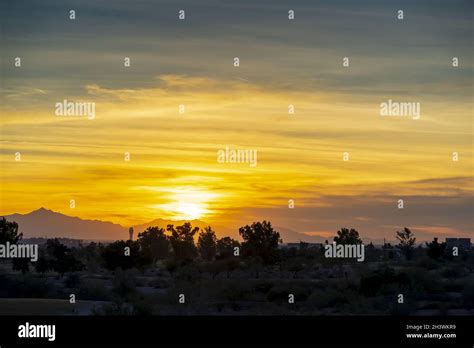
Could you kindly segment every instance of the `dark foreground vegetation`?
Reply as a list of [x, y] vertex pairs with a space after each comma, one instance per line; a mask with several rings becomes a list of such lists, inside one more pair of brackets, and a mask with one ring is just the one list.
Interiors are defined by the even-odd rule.
[[[0, 314], [117, 315], [304, 315], [370, 315], [374, 314], [451, 315], [474, 315], [474, 254], [471, 248], [460, 248], [456, 253], [436, 239], [429, 243], [417, 245], [413, 233], [407, 228], [395, 233], [399, 244], [376, 247], [371, 244], [365, 246], [365, 262], [358, 262], [353, 259], [330, 259], [325, 257], [324, 246], [302, 243], [294, 247], [282, 246], [280, 236], [266, 221], [239, 228], [242, 242], [226, 237], [219, 239], [210, 227], [200, 231], [187, 223], [181, 226], [168, 225], [166, 229], [151, 227], [139, 234], [136, 241], [118, 241], [107, 244], [92, 243], [69, 247], [57, 239], [49, 239], [40, 245], [38, 261], [32, 263], [27, 259], [0, 260]], [[21, 243], [22, 236], [18, 232], [18, 224], [2, 219], [0, 223], [0, 243]], [[362, 244], [357, 230], [341, 229], [333, 239], [339, 244]]]

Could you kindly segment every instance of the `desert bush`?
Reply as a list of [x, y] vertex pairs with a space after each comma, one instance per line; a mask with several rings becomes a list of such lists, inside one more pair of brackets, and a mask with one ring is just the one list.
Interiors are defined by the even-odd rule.
[[160, 289], [167, 288], [170, 286], [170, 281], [167, 279], [159, 277], [155, 277], [151, 282], [151, 284], [150, 284], [152, 287]]
[[415, 268], [406, 270], [406, 274], [410, 280], [410, 289], [422, 295], [437, 294], [441, 293], [443, 290], [443, 285], [440, 279], [434, 274], [425, 271], [417, 268]]
[[445, 282], [444, 289], [445, 292], [462, 292], [465, 287], [465, 281], [457, 279], [452, 279], [450, 280]]
[[19, 274], [14, 276], [0, 276], [0, 297], [45, 298], [56, 295], [56, 289], [49, 283], [47, 279], [30, 274]]
[[439, 263], [435, 260], [427, 256], [422, 256], [424, 257], [420, 257], [416, 264], [417, 266], [428, 270], [433, 270], [438, 268], [439, 267]]
[[128, 303], [117, 300], [112, 302], [93, 309], [92, 312], [93, 315], [116, 316], [132, 316], [130, 315], [139, 316], [144, 316], [152, 314], [151, 307], [147, 304], [143, 302], [136, 302]]
[[64, 283], [65, 287], [70, 288], [75, 288], [79, 286], [81, 281], [80, 276], [78, 273], [77, 273], [74, 272], [66, 274], [64, 281]]
[[274, 283], [270, 281], [258, 281], [260, 282], [256, 282], [254, 286], [254, 290], [257, 292], [265, 293], [265, 294], [269, 292], [270, 290], [274, 285]]
[[343, 292], [337, 289], [330, 289], [324, 290], [315, 289], [310, 295], [307, 300], [307, 304], [308, 303], [319, 308], [334, 307], [343, 304], [347, 304], [348, 300]]
[[452, 266], [448, 266], [443, 268], [440, 272], [440, 273], [443, 277], [453, 279], [460, 278], [464, 277], [468, 275], [468, 270], [463, 267], [460, 265], [454, 265]]
[[199, 268], [193, 263], [186, 263], [177, 269], [175, 273], [175, 278], [182, 281], [193, 282], [199, 280], [201, 275], [200, 272]]
[[121, 298], [126, 299], [130, 299], [136, 292], [136, 279], [135, 275], [133, 271], [123, 271], [119, 269], [115, 272], [115, 276], [112, 281], [113, 285], [113, 292]]
[[94, 279], [83, 279], [79, 287], [79, 297], [84, 300], [106, 301], [111, 298], [111, 291], [106, 288], [103, 281]]
[[474, 282], [472, 281], [471, 281], [467, 283], [462, 293], [463, 299], [463, 303], [466, 308], [474, 309]]
[[247, 299], [249, 294], [253, 291], [251, 285], [240, 282], [227, 282], [222, 288], [222, 294], [225, 300], [232, 301], [241, 301]]

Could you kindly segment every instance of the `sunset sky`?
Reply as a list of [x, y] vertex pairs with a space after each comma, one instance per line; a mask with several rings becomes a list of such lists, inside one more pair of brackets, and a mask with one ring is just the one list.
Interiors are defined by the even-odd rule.
[[[173, 1], [81, 1], [81, 5], [45, 0], [39, 1], [12, 1], [2, 5], [1, 72], [0, 214], [25, 213], [43, 207], [82, 218], [112, 221], [127, 226], [157, 219], [195, 219], [233, 228], [258, 220], [270, 220], [274, 225], [321, 236], [333, 235], [340, 227], [354, 227], [365, 237], [392, 237], [395, 231], [407, 225], [422, 239], [434, 236], [473, 236], [473, 164], [472, 129], [473, 104], [472, 1], [342, 1]], [[403, 117], [381, 117], [379, 105], [389, 100], [421, 103], [420, 120]], [[96, 103], [96, 118], [55, 116], [55, 104], [64, 100]], [[217, 163], [217, 151], [227, 148], [257, 150], [259, 162], [255, 168], [246, 163]], [[177, 19], [181, 8], [186, 11], [186, 20]], [[288, 10], [295, 10], [295, 20], [288, 20]], [[397, 20], [397, 10], [404, 10], [404, 20]], [[70, 9], [76, 10], [76, 20], [69, 20]], [[452, 67], [452, 57], [459, 58], [459, 67]], [[350, 67], [343, 67], [343, 57], [349, 57]], [[404, 199], [404, 209], [397, 209], [398, 199]], [[124, 67], [124, 57], [131, 59], [131, 67]], [[459, 161], [452, 161], [452, 152], [459, 152]], [[288, 114], [289, 104], [295, 105], [295, 114]], [[15, 57], [21, 57], [21, 67], [15, 67]], [[240, 57], [240, 67], [234, 67], [234, 57]], [[124, 152], [130, 152], [131, 161], [124, 161]], [[295, 209], [288, 209], [289, 200], [294, 199]], [[70, 199], [77, 201], [74, 210], [69, 207]], [[21, 161], [15, 161], [15, 152], [21, 152]], [[349, 161], [343, 161], [343, 152], [349, 152]], [[185, 113], [179, 113], [179, 105], [185, 105]]]

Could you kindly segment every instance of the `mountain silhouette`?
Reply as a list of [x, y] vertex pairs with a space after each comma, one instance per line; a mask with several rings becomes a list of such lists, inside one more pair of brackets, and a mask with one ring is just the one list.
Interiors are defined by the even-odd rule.
[[19, 223], [19, 231], [23, 233], [25, 238], [39, 237], [52, 238], [50, 237], [81, 239], [86, 240], [115, 240], [128, 238], [128, 229], [118, 224], [96, 220], [86, 220], [76, 217], [66, 215], [43, 208], [25, 214], [15, 214], [3, 216], [8, 220]]

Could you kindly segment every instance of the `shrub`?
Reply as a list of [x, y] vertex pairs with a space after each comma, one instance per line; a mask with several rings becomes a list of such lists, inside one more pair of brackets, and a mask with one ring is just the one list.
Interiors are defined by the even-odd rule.
[[105, 301], [110, 299], [111, 295], [110, 291], [104, 286], [104, 282], [96, 280], [90, 279], [85, 279], [87, 280], [82, 280], [80, 285], [79, 292], [79, 298], [86, 300]]
[[74, 273], [69, 273], [67, 274], [65, 279], [64, 282], [65, 287], [70, 288], [75, 288], [79, 286], [80, 284], [80, 279], [81, 281], [79, 274], [72, 272]]
[[118, 269], [115, 274], [113, 281], [113, 292], [121, 298], [128, 299], [136, 293], [136, 280], [133, 271], [123, 271], [120, 269]]

